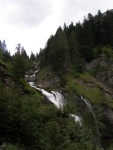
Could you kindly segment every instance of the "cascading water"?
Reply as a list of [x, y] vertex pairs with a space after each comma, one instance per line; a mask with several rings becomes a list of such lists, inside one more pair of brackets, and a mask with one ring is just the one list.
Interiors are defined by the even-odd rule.
[[[98, 123], [96, 119], [96, 115], [95, 114], [89, 101], [85, 98], [84, 99], [81, 95], [81, 98], [89, 109], [89, 110], [92, 114], [94, 118], [95, 124], [95, 129], [97, 130], [95, 130], [98, 134], [99, 136], [99, 132]], [[99, 137], [97, 138], [100, 140]], [[100, 143], [100, 141], [98, 142]]]
[[82, 118], [81, 118], [78, 116], [74, 114], [70, 114], [70, 116], [74, 118], [76, 123], [77, 121], [80, 125], [81, 127], [82, 123]]
[[95, 120], [95, 123], [97, 123], [96, 117], [91, 105], [89, 101], [85, 98], [84, 99], [82, 95], [81, 98], [89, 109], [90, 112], [92, 113]]
[[46, 96], [48, 99], [49, 100], [58, 108], [59, 108], [63, 109], [64, 103], [64, 98], [62, 94], [61, 96], [61, 93], [55, 91], [51, 91], [51, 93], [48, 92], [43, 89], [38, 88], [34, 86], [32, 87], [34, 87], [38, 90], [42, 92], [42, 94]]
[[29, 82], [29, 84], [32, 88], [33, 87], [35, 86], [35, 82]]
[[[59, 108], [63, 109], [64, 103], [64, 98], [62, 94], [61, 96], [61, 93], [55, 91], [51, 91], [51, 93], [48, 92], [42, 89], [34, 87], [37, 89], [41, 91], [43, 95], [44, 95], [58, 108]], [[75, 122], [78, 122], [80, 125], [81, 127], [82, 123], [82, 118], [81, 118], [78, 116], [74, 114], [70, 114], [70, 116], [74, 118]]]
[[[64, 96], [59, 92], [55, 91], [48, 92], [43, 89], [39, 88], [36, 87], [35, 82], [29, 82], [29, 85], [34, 88], [42, 92], [42, 94], [46, 96], [48, 100], [50, 100], [58, 109], [62, 109], [63, 111], [63, 107], [65, 104]], [[78, 122], [81, 126], [82, 124], [82, 118], [81, 118], [78, 116], [74, 114], [70, 114], [70, 116], [74, 118], [75, 122]], [[35, 71], [33, 75], [30, 75], [30, 78], [34, 78], [36, 73], [40, 70], [36, 70], [38, 71]]]

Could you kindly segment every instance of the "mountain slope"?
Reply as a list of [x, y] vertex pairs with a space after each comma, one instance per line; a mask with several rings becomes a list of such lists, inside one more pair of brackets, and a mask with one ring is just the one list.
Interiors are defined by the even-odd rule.
[[48, 150], [57, 149], [66, 150], [64, 149], [71, 150], [75, 149], [78, 150], [85, 150], [83, 149], [91, 150], [94, 146], [97, 150], [100, 145], [95, 145], [95, 140], [93, 137], [92, 132], [85, 126], [81, 126], [77, 123], [75, 121], [70, 115], [68, 109], [61, 110], [57, 108], [49, 102], [46, 97], [36, 90], [32, 88], [26, 83], [24, 79], [15, 77], [10, 70], [6, 64], [2, 61], [0, 64], [0, 119], [1, 117], [0, 126], [0, 147], [2, 150], [4, 146], [6, 150], [13, 150], [11, 149], [20, 150], [35, 150], [39, 149]]
[[56, 33], [49, 38], [46, 45], [44, 49], [41, 50], [39, 56], [40, 66], [40, 70], [36, 77], [36, 86], [52, 91], [52, 90], [61, 91], [67, 101], [66, 108], [70, 113], [75, 114], [83, 118], [85, 124], [90, 130], [93, 136], [95, 145], [98, 143], [105, 149], [107, 149], [112, 146], [113, 138], [113, 114], [112, 116], [113, 110], [112, 77], [113, 55], [113, 20], [113, 12], [108, 10], [105, 15], [100, 12], [102, 11], [98, 11], [98, 14], [94, 16], [92, 14], [88, 14], [87, 18], [83, 21], [82, 25], [80, 22], [75, 25], [72, 23], [67, 27], [65, 23], [63, 30], [60, 26], [57, 30]]

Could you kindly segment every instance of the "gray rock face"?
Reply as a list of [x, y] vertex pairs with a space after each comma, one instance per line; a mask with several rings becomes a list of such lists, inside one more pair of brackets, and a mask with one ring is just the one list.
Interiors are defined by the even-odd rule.
[[102, 56], [98, 58], [93, 60], [92, 62], [86, 64], [86, 68], [90, 70], [93, 70], [96, 69], [98, 66], [105, 67], [109, 64], [105, 61], [107, 60], [103, 60], [103, 56]]
[[100, 130], [101, 136], [101, 141], [102, 143], [101, 142], [102, 145], [105, 149], [109, 147], [109, 144], [110, 146], [113, 142], [113, 109], [107, 106], [103, 106], [102, 119], [103, 125], [104, 125], [102, 129]]
[[36, 85], [42, 87], [46, 88], [47, 87], [54, 87], [58, 85], [56, 84], [60, 81], [58, 77], [54, 77], [52, 78], [48, 76], [46, 76], [43, 80], [39, 81], [37, 79], [36, 84]]
[[97, 79], [102, 82], [108, 84], [112, 86], [113, 84], [113, 60], [109, 59], [111, 60], [105, 58], [103, 55], [99, 57], [100, 58], [95, 59], [91, 62], [86, 64], [86, 68], [89, 70], [90, 70], [94, 71]]

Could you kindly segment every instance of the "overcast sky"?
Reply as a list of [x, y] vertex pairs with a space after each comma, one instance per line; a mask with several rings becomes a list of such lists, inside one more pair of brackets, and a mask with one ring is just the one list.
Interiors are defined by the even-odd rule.
[[113, 0], [0, 0], [0, 40], [4, 40], [5, 39], [7, 45], [8, 51], [9, 49], [12, 55], [16, 50], [14, 49], [19, 42], [24, 47], [28, 54], [30, 54], [32, 50], [34, 54], [35, 53], [39, 52], [40, 48], [44, 48], [47, 41], [50, 36], [50, 35], [55, 34], [56, 31], [59, 26], [63, 26], [65, 22], [68, 26], [72, 21], [75, 25], [77, 21], [83, 21], [84, 16], [87, 16], [88, 13], [91, 13], [93, 15], [97, 14], [98, 10], [101, 10], [101, 12], [105, 12], [108, 9], [113, 9]]

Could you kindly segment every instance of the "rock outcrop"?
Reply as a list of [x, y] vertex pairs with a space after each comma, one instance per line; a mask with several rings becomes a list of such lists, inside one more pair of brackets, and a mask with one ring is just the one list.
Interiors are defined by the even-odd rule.
[[93, 71], [95, 75], [96, 78], [103, 83], [105, 83], [111, 86], [113, 86], [113, 60], [111, 59], [106, 58], [104, 54], [102, 55], [96, 59], [95, 59], [91, 62], [90, 63], [86, 63], [86, 68], [89, 70]]

